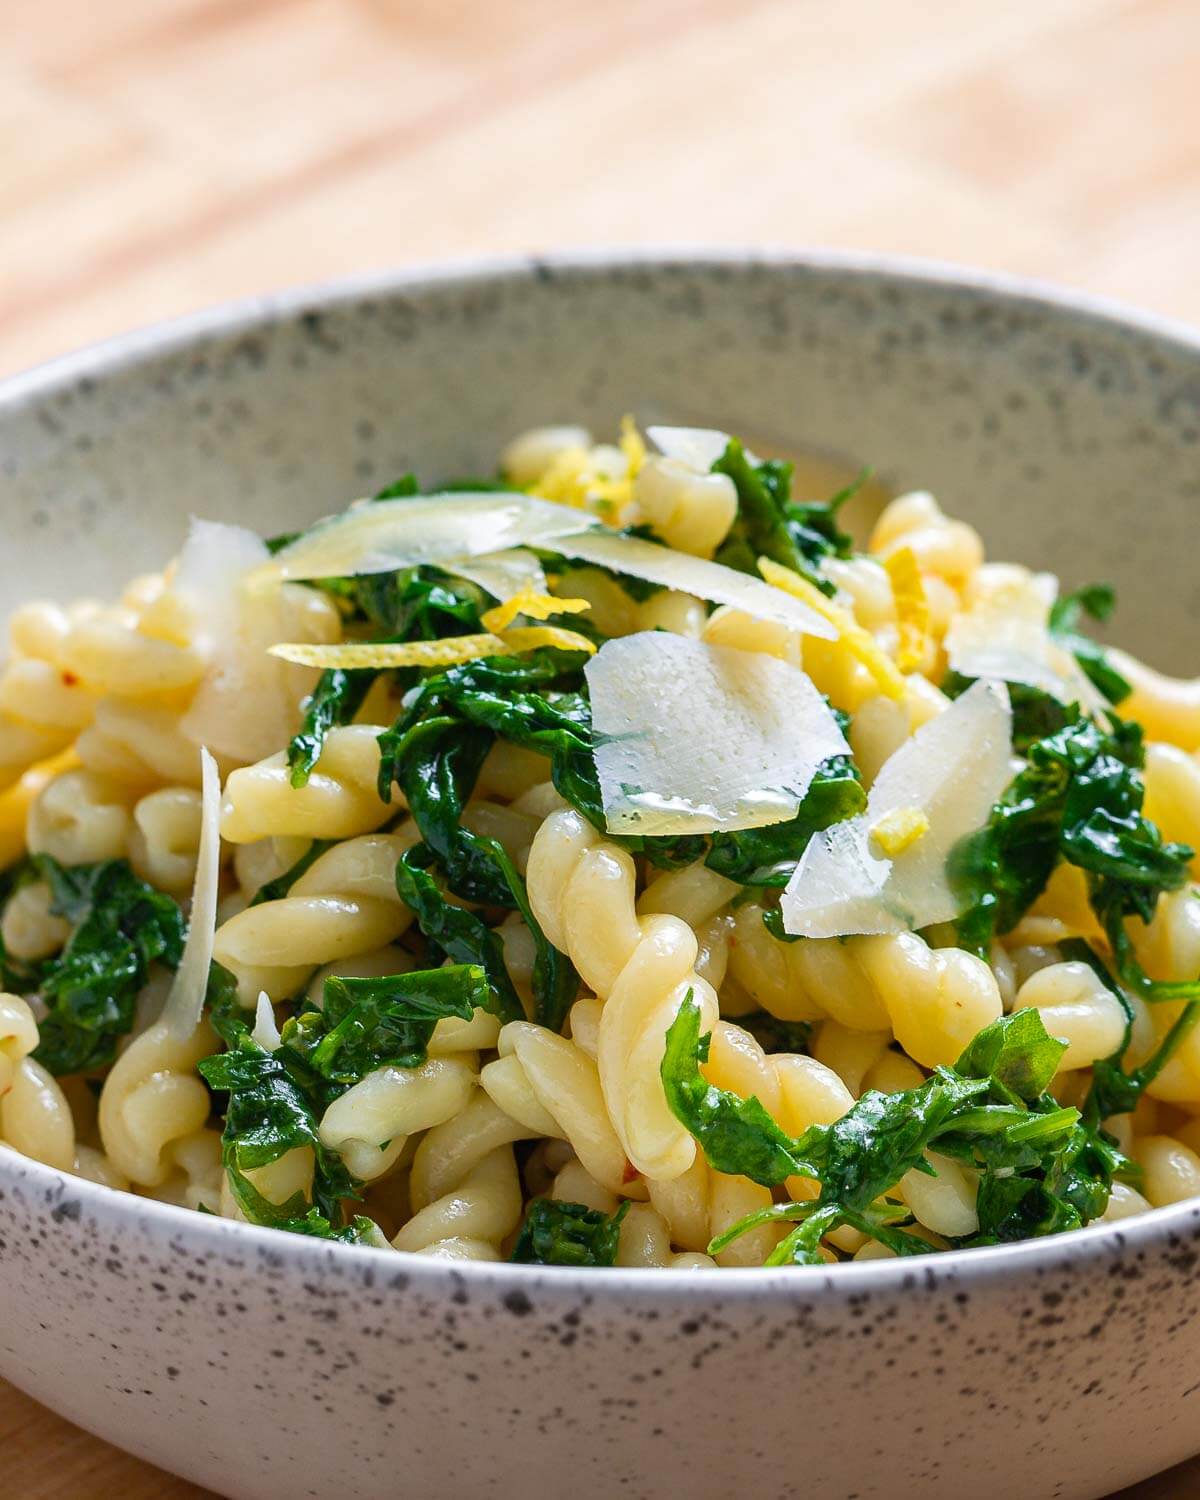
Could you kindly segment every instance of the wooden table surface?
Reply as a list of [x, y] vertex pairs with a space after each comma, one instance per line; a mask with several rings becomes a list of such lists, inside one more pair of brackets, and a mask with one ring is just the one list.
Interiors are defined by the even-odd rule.
[[[1056, 279], [1200, 322], [1200, 96], [1195, 75], [1200, 36], [1198, 0], [561, 0], [39, 0], [34, 6], [2, 0], [7, 19], [0, 63], [0, 375], [123, 329], [225, 299], [366, 268], [462, 254], [649, 242], [816, 244], [913, 253]], [[125, 1457], [0, 1384], [0, 1440], [7, 1493], [20, 1500], [202, 1496], [203, 1492]], [[1200, 1463], [1126, 1492], [1127, 1500], [1192, 1500], [1200, 1491]]]

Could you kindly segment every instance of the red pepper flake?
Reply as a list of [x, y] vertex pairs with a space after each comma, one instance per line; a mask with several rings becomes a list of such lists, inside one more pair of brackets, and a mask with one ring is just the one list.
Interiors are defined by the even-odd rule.
[[623, 1167], [622, 1178], [622, 1183], [630, 1183], [638, 1179], [640, 1173], [627, 1158]]
[[61, 679], [64, 685], [68, 687], [72, 687], [78, 684], [79, 679], [74, 673], [64, 670], [61, 674]]

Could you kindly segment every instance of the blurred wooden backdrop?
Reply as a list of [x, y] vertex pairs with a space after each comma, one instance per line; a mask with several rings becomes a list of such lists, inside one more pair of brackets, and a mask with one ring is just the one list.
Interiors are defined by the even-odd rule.
[[[674, 242], [820, 244], [913, 253], [1057, 279], [1200, 322], [1199, 0], [590, 0], [36, 0], [0, 0], [0, 375], [126, 328], [225, 299], [356, 270], [452, 255], [614, 243]], [[0, 1385], [0, 1447], [13, 1500], [201, 1495], [115, 1453]], [[1193, 1500], [1200, 1491], [1200, 1465], [1138, 1489], [1140, 1500]]]

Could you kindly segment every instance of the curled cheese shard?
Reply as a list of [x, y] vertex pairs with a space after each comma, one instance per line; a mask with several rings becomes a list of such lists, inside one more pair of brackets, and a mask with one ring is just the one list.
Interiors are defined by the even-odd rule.
[[676, 551], [652, 542], [603, 530], [561, 539], [555, 544], [555, 550], [571, 559], [624, 574], [715, 603], [731, 605], [756, 618], [771, 620], [808, 635], [833, 640], [838, 633], [835, 625], [808, 603], [766, 583], [718, 563]]
[[831, 757], [848, 753], [846, 742], [829, 707], [806, 674], [797, 667], [772, 656], [704, 643], [665, 632], [643, 632], [607, 641], [586, 668], [596, 742], [595, 756], [607, 826], [611, 832], [671, 835], [763, 826], [793, 817], [818, 767]]
[[[679, 461], [697, 472], [706, 473], [723, 456], [731, 439], [730, 434], [719, 429], [655, 425], [647, 427], [647, 435], [664, 456]], [[761, 461], [747, 450], [745, 457], [750, 464], [756, 465]]]
[[443, 571], [474, 583], [502, 602], [521, 592], [547, 593], [549, 588], [540, 560], [528, 549], [514, 548], [508, 550], [478, 557], [449, 559], [439, 564]]
[[1097, 705], [1097, 693], [1083, 675], [1070, 652], [1056, 642], [1049, 630], [1050, 613], [1058, 593], [1058, 579], [1049, 573], [1033, 573], [1022, 567], [1001, 564], [982, 567], [974, 581], [967, 608], [953, 618], [943, 641], [951, 670], [967, 678], [992, 678], [1036, 687], [1065, 703], [1078, 701], [1090, 709]]
[[[870, 790], [866, 812], [813, 836], [781, 899], [785, 931], [802, 937], [821, 938], [917, 930], [959, 916], [962, 904], [947, 878], [946, 861], [957, 842], [982, 827], [1011, 778], [1011, 711], [1005, 684], [980, 680], [940, 715], [926, 723], [885, 762]], [[891, 831], [899, 832], [891, 857], [886, 853]], [[923, 822], [928, 826], [915, 837], [907, 836]], [[873, 843], [885, 851], [882, 857], [873, 850]]]
[[450, 493], [361, 504], [316, 524], [285, 547], [259, 569], [259, 577], [296, 580], [354, 576], [425, 564], [436, 564], [547, 543], [598, 524], [594, 515], [516, 492], [481, 493]]
[[203, 746], [200, 751], [202, 774], [201, 828], [188, 931], [180, 963], [169, 990], [163, 1013], [169, 1033], [178, 1041], [186, 1041], [194, 1034], [201, 1021], [213, 956], [220, 877], [220, 830], [221, 790], [217, 762]]

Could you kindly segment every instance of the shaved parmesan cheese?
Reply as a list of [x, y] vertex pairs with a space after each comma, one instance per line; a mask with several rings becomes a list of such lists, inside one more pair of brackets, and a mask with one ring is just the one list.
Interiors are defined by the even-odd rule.
[[599, 531], [558, 540], [555, 550], [571, 558], [628, 575], [716, 603], [729, 604], [757, 618], [771, 620], [810, 635], [834, 640], [837, 629], [808, 605], [752, 577], [716, 563], [637, 538]]
[[319, 636], [338, 632], [333, 611], [313, 612], [301, 607], [308, 591], [254, 590], [246, 585], [269, 555], [261, 539], [244, 528], [194, 519], [170, 587], [192, 616], [195, 643], [206, 658], [206, 672], [179, 724], [183, 733], [197, 745], [206, 745], [214, 754], [245, 764], [265, 758], [289, 740], [299, 723], [297, 687], [283, 668], [266, 654], [272, 644], [301, 626]]
[[[946, 860], [955, 843], [982, 827], [1011, 777], [1011, 711], [1004, 683], [980, 680], [939, 716], [925, 724], [884, 763], [871, 789], [865, 813], [813, 836], [780, 902], [786, 932], [812, 938], [915, 930], [959, 916], [961, 906], [946, 877]], [[898, 852], [891, 859], [874, 854], [872, 834], [884, 831], [880, 846], [887, 848], [889, 829], [900, 833]], [[929, 826], [905, 843], [905, 831], [918, 831], [922, 820]]]
[[278, 1049], [282, 1041], [271, 1002], [266, 992], [261, 990], [257, 1003], [255, 1023], [251, 1033], [253, 1039], [264, 1051], [273, 1052]]
[[821, 762], [847, 751], [846, 742], [826, 702], [800, 668], [767, 654], [711, 645], [666, 632], [643, 632], [606, 642], [585, 669], [597, 742], [595, 756], [608, 830], [651, 835], [710, 832], [762, 826], [792, 818]]
[[558, 598], [545, 592], [539, 593], [526, 590], [512, 596], [502, 604], [486, 612], [480, 619], [487, 630], [494, 632], [504, 631], [521, 614], [531, 619], [544, 620], [561, 613], [579, 613], [589, 610], [591, 606], [589, 600], [577, 598]]
[[384, 501], [360, 506], [318, 523], [282, 550], [259, 571], [262, 577], [298, 580], [361, 575], [500, 552], [579, 532], [597, 524], [597, 519], [586, 512], [514, 492], [452, 493]]
[[1049, 614], [1057, 595], [1058, 581], [1051, 573], [1032, 574], [1023, 568], [1001, 566], [982, 569], [969, 607], [954, 617], [944, 639], [950, 667], [964, 677], [987, 677], [1034, 686], [1063, 701], [1092, 701], [1071, 654], [1055, 643], [1049, 632]]
[[905, 695], [905, 681], [898, 668], [877, 643], [870, 633], [860, 626], [849, 611], [831, 600], [812, 584], [792, 570], [761, 556], [758, 560], [759, 570], [769, 584], [804, 602], [820, 617], [827, 621], [837, 637], [856, 659], [871, 672], [883, 693], [897, 700]]
[[546, 593], [549, 589], [541, 563], [534, 553], [524, 549], [511, 549], [476, 558], [455, 558], [437, 564], [445, 571], [475, 583], [498, 600], [503, 601], [520, 592]]
[[[690, 427], [648, 426], [647, 434], [663, 455], [679, 461], [697, 472], [707, 473], [723, 455], [731, 439], [729, 433], [716, 429]], [[761, 460], [747, 450], [744, 455], [751, 464], [757, 465]]]
[[200, 750], [202, 774], [202, 804], [200, 836], [188, 931], [183, 953], [164, 1006], [163, 1017], [172, 1036], [181, 1041], [191, 1038], [201, 1021], [213, 955], [219, 886], [221, 786], [216, 762], [205, 747]]

